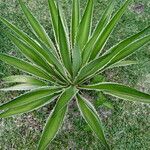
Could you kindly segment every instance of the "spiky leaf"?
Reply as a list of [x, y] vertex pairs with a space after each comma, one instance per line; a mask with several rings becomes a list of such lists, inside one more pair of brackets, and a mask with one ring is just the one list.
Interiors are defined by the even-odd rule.
[[78, 106], [82, 115], [83, 116], [85, 120], [97, 136], [103, 143], [106, 147], [108, 149], [110, 149], [105, 138], [102, 125], [101, 120], [100, 120], [98, 115], [92, 104], [88, 101], [78, 94], [77, 97]]
[[146, 103], [150, 103], [150, 95], [139, 91], [129, 87], [119, 84], [113, 83], [109, 83], [109, 82], [107, 83], [101, 83], [93, 85], [81, 86], [82, 89], [92, 90], [96, 90], [105, 92], [106, 93], [114, 96], [119, 98], [131, 101], [142, 102]]

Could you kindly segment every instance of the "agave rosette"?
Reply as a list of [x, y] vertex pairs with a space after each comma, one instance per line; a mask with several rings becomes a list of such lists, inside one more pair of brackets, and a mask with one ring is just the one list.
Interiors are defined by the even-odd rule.
[[34, 33], [34, 37], [31, 37], [14, 25], [2, 17], [0, 19], [14, 34], [8, 33], [7, 31], [7, 35], [18, 48], [21, 52], [29, 61], [26, 61], [6, 54], [0, 53], [0, 60], [17, 68], [26, 73], [25, 75], [16, 75], [3, 78], [3, 83], [12, 83], [16, 85], [1, 89], [1, 91], [27, 91], [23, 94], [10, 101], [0, 105], [1, 115], [0, 113], [0, 118], [5, 118], [14, 115], [29, 112], [39, 108], [55, 100], [57, 101], [53, 110], [48, 118], [38, 145], [38, 150], [45, 150], [49, 144], [53, 139], [61, 126], [67, 112], [67, 108], [70, 101], [75, 98], [81, 114], [95, 134], [108, 150], [110, 148], [105, 137], [101, 121], [93, 105], [82, 95], [81, 90], [95, 90], [126, 100], [146, 103], [150, 103], [150, 95], [136, 90], [127, 86], [115, 83], [107, 82], [101, 82], [96, 84], [88, 85], [86, 81], [103, 72], [104, 70], [118, 66], [122, 66], [134, 64], [134, 61], [123, 60], [132, 54], [141, 47], [150, 41], [150, 35], [141, 36], [149, 30], [149, 26], [140, 32], [124, 40], [112, 47], [104, 53], [103, 49], [113, 30], [116, 25], [117, 24], [127, 8], [131, 0], [127, 0], [113, 16], [112, 14], [114, 6], [114, 1], [111, 2], [104, 12], [94, 31], [91, 34], [93, 12], [94, 4], [94, 0], [87, 1], [87, 4], [84, 12], [82, 16], [80, 15], [79, 0], [73, 0], [72, 5], [72, 11], [71, 28], [69, 32], [61, 6], [58, 1], [57, 3], [53, 0], [48, 0], [51, 19], [54, 33], [55, 41], [53, 42], [39, 22], [34, 16], [26, 5], [20, 0], [18, 0], [21, 7]]

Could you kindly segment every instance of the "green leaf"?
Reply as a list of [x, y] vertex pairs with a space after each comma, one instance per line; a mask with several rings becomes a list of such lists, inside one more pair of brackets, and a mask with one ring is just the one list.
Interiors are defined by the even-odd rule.
[[124, 40], [123, 40], [114, 46], [112, 47], [107, 51], [106, 52], [104, 55], [109, 53], [113, 53], [114, 51], [115, 54], [119, 52], [120, 51], [133, 42], [139, 39], [139, 37], [143, 34], [147, 32], [149, 32], [150, 26], [147, 27], [141, 31], [129, 37]]
[[101, 83], [93, 85], [87, 85], [79, 87], [82, 89], [93, 90], [95, 90], [102, 91], [110, 95], [126, 100], [140, 102], [146, 103], [150, 103], [150, 95], [139, 91], [129, 87], [119, 84], [114, 83], [104, 82], [105, 83]]
[[20, 49], [21, 53], [25, 55], [25, 57], [27, 57], [30, 61], [39, 66], [43, 69], [51, 73], [53, 73], [52, 67], [47, 63], [45, 59], [43, 59], [43, 57], [33, 48], [32, 48], [23, 42], [23, 41], [11, 34], [8, 34], [8, 36], [19, 49]]
[[24, 105], [25, 104], [36, 101], [39, 99], [55, 93], [57, 93], [61, 91], [61, 88], [51, 87], [42, 87], [44, 88], [40, 88], [26, 93], [18, 97], [13, 100], [8, 102], [1, 105], [0, 106], [0, 110], [4, 110], [8, 109], [13, 108]]
[[52, 102], [57, 96], [56, 94], [52, 94], [54, 95], [50, 95], [36, 100], [36, 101], [29, 103], [27, 103], [27, 104], [12, 108], [9, 109], [1, 113], [0, 114], [0, 118], [4, 118], [9, 117], [13, 115], [25, 113], [30, 112], [39, 108], [47, 104], [48, 103]]
[[63, 123], [65, 116], [65, 115], [67, 111], [67, 106], [64, 107], [59, 111], [56, 112], [54, 108], [54, 110], [49, 117], [44, 128], [44, 130], [40, 140], [39, 145], [37, 150], [45, 150], [49, 143], [54, 139], [56, 135]]
[[56, 6], [54, 0], [48, 0], [50, 14], [52, 23], [55, 36], [55, 40], [58, 41], [59, 36], [58, 29], [58, 11]]
[[89, 38], [91, 30], [92, 22], [93, 9], [94, 5], [94, 0], [91, 0], [87, 2], [87, 7], [86, 5], [85, 11], [81, 20], [80, 25], [79, 23], [79, 28], [77, 33], [76, 42], [80, 49], [82, 50], [84, 46], [87, 42]]
[[46, 85], [48, 84], [46, 82], [42, 81], [31, 76], [23, 75], [16, 75], [12, 76], [9, 76], [2, 79], [3, 82], [6, 83], [22, 83], [30, 85], [47, 86]]
[[55, 110], [58, 111], [60, 110], [69, 103], [71, 99], [75, 96], [78, 91], [79, 90], [75, 88], [77, 87], [71, 86], [65, 90], [60, 97], [57, 103], [57, 107], [55, 107]]
[[59, 72], [51, 65], [44, 59], [42, 55], [40, 55], [38, 51], [37, 51], [33, 48], [24, 43], [23, 41], [16, 37], [12, 35], [8, 34], [8, 36], [13, 42], [20, 50], [22, 54], [23, 54], [32, 62], [36, 65], [39, 66], [49, 74], [53, 76], [59, 81], [56, 82], [65, 82], [65, 81]]
[[72, 20], [71, 33], [72, 43], [72, 47], [74, 47], [74, 43], [78, 29], [80, 18], [80, 7], [79, 9], [80, 5], [79, 2], [80, 4], [79, 0], [73, 0], [72, 5]]
[[138, 62], [136, 61], [132, 61], [129, 60], [125, 61], [121, 61], [114, 64], [109, 67], [110, 68], [121, 67], [125, 67], [126, 66], [138, 64]]
[[99, 35], [100, 35], [104, 28], [107, 24], [109, 21], [111, 17], [111, 16], [114, 6], [115, 2], [113, 1], [115, 0], [111, 1], [109, 5], [106, 9], [102, 16], [102, 17], [98, 23], [90, 39], [85, 46], [82, 53], [83, 63], [83, 65], [87, 62], [89, 58], [92, 51], [91, 50], [93, 47]]
[[38, 150], [44, 150], [53, 139], [56, 135], [63, 122], [65, 115], [65, 114], [67, 110], [67, 105], [69, 102], [75, 95], [77, 91], [76, 88], [75, 88], [71, 86], [72, 87], [70, 87], [64, 91], [58, 100], [54, 109], [47, 121], [46, 125], [43, 131], [43, 133], [40, 140], [38, 148]]
[[116, 55], [115, 56], [110, 62], [108, 65], [109, 66], [125, 58], [129, 56], [133, 53], [138, 49], [141, 48], [141, 47], [149, 42], [150, 42], [150, 35], [148, 35], [146, 36], [141, 38], [132, 43], [123, 49], [121, 50], [123, 51], [121, 51]]
[[67, 11], [63, 9], [62, 3], [60, 3], [58, 2], [59, 7], [59, 11], [60, 17], [64, 28], [65, 34], [66, 32], [67, 41], [69, 45], [69, 48], [71, 46], [70, 39], [70, 35], [68, 27], [67, 19], [65, 18], [67, 18], [64, 12], [65, 11]]
[[114, 28], [118, 22], [120, 18], [121, 18], [128, 6], [131, 0], [127, 0], [124, 4], [114, 16], [111, 20], [103, 30], [103, 31], [96, 42], [92, 52], [90, 60], [92, 60], [98, 56], [102, 50], [105, 45], [105, 44]]
[[[81, 70], [76, 80], [81, 82], [83, 80], [85, 80], [90, 77], [96, 73], [100, 71], [102, 71], [107, 68], [111, 65], [125, 58], [133, 53], [138, 49], [149, 42], [150, 40], [150, 35], [149, 35], [147, 36], [146, 36], [134, 41], [134, 42], [131, 40], [129, 43], [129, 39], [134, 39], [133, 38], [133, 36], [124, 41], [120, 43], [121, 45], [125, 42], [128, 41], [127, 45], [122, 49], [117, 48], [115, 51], [115, 49], [111, 52], [90, 62], [90, 63], [84, 66]], [[136, 34], [134, 37], [135, 38]]]
[[58, 10], [58, 23], [59, 39], [59, 48], [62, 60], [66, 68], [71, 75], [72, 68], [71, 70], [71, 59], [70, 54], [69, 45], [65, 31], [64, 26], [62, 22], [62, 20], [60, 16], [59, 9]]
[[[59, 72], [63, 75], [65, 75], [64, 69], [59, 59], [55, 57], [51, 51], [46, 51], [48, 48], [46, 46], [42, 46], [45, 48], [43, 48], [36, 42], [26, 34], [19, 29], [14, 25], [9, 22], [5, 19], [1, 17], [0, 16], [0, 20], [9, 28], [19, 36], [24, 42], [28, 44], [32, 47], [45, 58], [48, 63], [54, 65]], [[40, 43], [40, 44], [44, 45], [41, 43]]]
[[82, 60], [81, 55], [81, 51], [78, 46], [75, 46], [72, 51], [72, 55], [73, 69], [73, 76], [74, 78], [77, 74], [81, 66]]
[[25, 15], [34, 31], [41, 40], [45, 42], [44, 43], [51, 47], [52, 49], [53, 55], [54, 53], [56, 57], [57, 55], [55, 47], [52, 42], [48, 35], [44, 29], [38, 21], [32, 14], [29, 10], [24, 4], [22, 1], [23, 0], [18, 0], [21, 7]]
[[25, 84], [18, 84], [16, 85], [5, 88], [1, 88], [0, 91], [6, 91], [4, 92], [11, 91], [26, 91], [36, 89], [42, 86], [33, 85]]
[[98, 139], [102, 141], [102, 142], [106, 147], [107, 149], [111, 149], [110, 148], [105, 138], [102, 125], [101, 121], [96, 111], [91, 103], [78, 94], [77, 97], [77, 101], [79, 109], [83, 117], [88, 124], [91, 128], [98, 138]]
[[43, 70], [39, 68], [38, 67], [31, 64], [27, 62], [22, 60], [15, 57], [10, 56], [5, 54], [0, 53], [0, 60], [1, 60], [8, 64], [12, 65], [12, 66], [17, 68], [23, 71], [34, 75], [43, 79], [53, 82], [55, 82], [55, 80], [48, 74]]

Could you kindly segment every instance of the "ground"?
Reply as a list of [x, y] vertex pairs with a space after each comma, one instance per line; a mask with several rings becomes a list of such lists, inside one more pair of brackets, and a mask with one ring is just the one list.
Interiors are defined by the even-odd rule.
[[[108, 96], [109, 101], [112, 101], [115, 110], [110, 110], [104, 107], [98, 108], [99, 115], [102, 119], [108, 141], [110, 144], [113, 150], [149, 150], [150, 144], [149, 138], [150, 136], [150, 118], [149, 116], [150, 112], [150, 105], [119, 100]], [[0, 119], [0, 150], [35, 150], [44, 124], [51, 110], [53, 105], [51, 105], [30, 113], [19, 115], [6, 119]], [[90, 130], [80, 115], [74, 102], [72, 102], [69, 108], [69, 112], [66, 118], [63, 126], [49, 148], [49, 150], [104, 150], [102, 145]], [[105, 72], [107, 81], [117, 81], [126, 85], [128, 85], [145, 92], [150, 92], [150, 84], [146, 82], [150, 73], [150, 45], [148, 45], [143, 47], [128, 59], [138, 60], [139, 64], [127, 67], [122, 67], [109, 70]], [[150, 24], [150, 2], [147, 0], [133, 0], [128, 9], [115, 29], [108, 42], [106, 49], [123, 39], [141, 30]], [[28, 31], [29, 25], [27, 24], [25, 19], [16, 0], [0, 0], [0, 15], [11, 21], [22, 28], [22, 29], [30, 34]], [[25, 0], [34, 13], [36, 17], [40, 20], [45, 28], [53, 39], [51, 26], [49, 19], [47, 4], [47, 0]], [[5, 27], [0, 21], [0, 52], [4, 52], [18, 57], [22, 57], [18, 50], [5, 35]], [[93, 28], [94, 28], [109, 0], [95, 0], [95, 5], [96, 3], [94, 14]], [[19, 73], [19, 71], [1, 62], [0, 65], [0, 69], [1, 77]], [[6, 93], [0, 92], [0, 101], [1, 103], [9, 100], [18, 95], [18, 93]], [[70, 15], [70, 6], [71, 0], [62, 0], [62, 3], [65, 8], [65, 13]], [[124, 0], [116, 0], [116, 10]], [[81, 0], [81, 8], [84, 8], [86, 0]], [[94, 98], [92, 95], [92, 101], [94, 102]]]

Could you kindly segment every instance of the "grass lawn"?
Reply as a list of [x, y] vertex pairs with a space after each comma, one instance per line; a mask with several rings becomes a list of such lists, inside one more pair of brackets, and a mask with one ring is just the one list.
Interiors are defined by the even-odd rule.
[[[108, 97], [114, 106], [114, 110], [111, 110], [105, 107], [101, 107], [97, 109], [102, 119], [108, 141], [110, 144], [113, 150], [149, 150], [150, 146], [150, 116], [149, 118], [150, 110], [150, 105], [119, 100], [112, 97]], [[0, 120], [0, 150], [35, 150], [46, 119], [52, 109], [53, 103], [47, 106], [27, 114], [19, 115], [9, 118]], [[69, 108], [69, 112], [66, 118], [63, 126], [58, 134], [49, 147], [49, 150], [105, 150], [102, 145], [90, 130], [80, 115], [77, 106], [72, 101]], [[150, 71], [150, 45], [148, 45], [143, 47], [128, 59], [137, 60], [139, 64], [131, 66], [112, 69], [109, 70], [104, 73], [106, 75], [107, 81], [115, 81], [128, 85], [145, 92], [150, 93], [150, 85], [145, 82]], [[123, 39], [141, 30], [150, 24], [150, 1], [146, 0], [134, 0], [122, 18], [112, 34], [106, 47], [106, 49]], [[0, 15], [11, 21], [20, 27], [30, 35], [29, 26], [25, 18], [22, 14], [20, 7], [18, 5], [17, 0], [0, 0]], [[53, 38], [47, 5], [47, 0], [25, 0], [34, 13], [36, 17], [40, 20], [52, 39]], [[18, 57], [22, 57], [18, 50], [5, 35], [5, 27], [0, 21], [0, 52], [4, 52]], [[94, 14], [93, 29], [95, 26], [105, 8], [108, 4], [109, 0], [96, 0]], [[0, 78], [19, 73], [19, 71], [10, 66], [0, 62]], [[6, 93], [0, 92], [0, 103], [8, 101], [19, 94], [16, 92], [12, 92]], [[64, 11], [69, 17], [71, 0], [61, 0], [64, 8], [69, 8]], [[116, 10], [124, 0], [116, 0]], [[81, 0], [81, 8], [84, 8], [86, 0]], [[93, 103], [96, 99], [96, 96], [92, 96]], [[92, 93], [87, 96], [91, 98]], [[2, 84], [0, 81], [1, 86], [2, 88]]]

